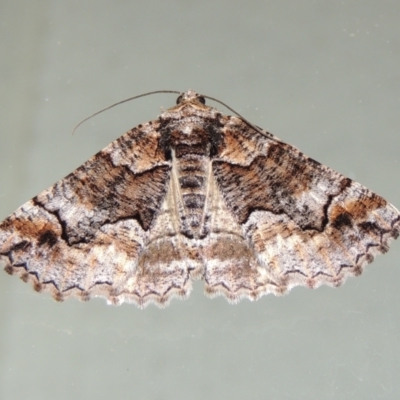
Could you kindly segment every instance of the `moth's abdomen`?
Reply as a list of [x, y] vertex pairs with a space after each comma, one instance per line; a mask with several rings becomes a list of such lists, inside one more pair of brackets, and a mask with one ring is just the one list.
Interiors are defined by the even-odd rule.
[[182, 233], [190, 237], [202, 237], [205, 233], [204, 226], [205, 222], [206, 202], [207, 192], [206, 194], [207, 180], [207, 167], [209, 160], [204, 156], [196, 154], [187, 153], [176, 158], [177, 172], [182, 205], [183, 207], [181, 218], [181, 225]]

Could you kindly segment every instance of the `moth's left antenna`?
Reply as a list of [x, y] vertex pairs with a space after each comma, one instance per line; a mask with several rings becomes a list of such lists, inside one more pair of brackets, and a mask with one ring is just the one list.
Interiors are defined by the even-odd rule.
[[157, 91], [154, 91], [142, 94], [125, 99], [104, 108], [98, 111], [87, 117], [78, 123], [74, 128], [72, 132], [72, 136], [74, 134], [79, 127], [80, 126], [87, 121], [97, 115], [110, 109], [114, 107], [130, 101], [138, 98], [160, 93], [169, 93], [180, 94], [182, 93], [178, 91], [168, 90], [161, 90]]

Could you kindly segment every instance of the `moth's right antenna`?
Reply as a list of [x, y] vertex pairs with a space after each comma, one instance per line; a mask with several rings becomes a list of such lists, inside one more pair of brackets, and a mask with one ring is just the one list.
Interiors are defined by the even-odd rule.
[[242, 119], [242, 121], [257, 132], [266, 137], [274, 141], [282, 143], [281, 142], [281, 141], [268, 132], [264, 131], [260, 128], [249, 121], [239, 113], [229, 106], [223, 102], [215, 98], [204, 95], [202, 95], [203, 97], [216, 102], [222, 105]]

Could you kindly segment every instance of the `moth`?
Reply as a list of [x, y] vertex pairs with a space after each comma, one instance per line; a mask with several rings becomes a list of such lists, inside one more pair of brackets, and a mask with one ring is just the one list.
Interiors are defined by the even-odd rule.
[[400, 215], [398, 210], [384, 199], [361, 185], [308, 157], [294, 147], [238, 116], [227, 116], [205, 104], [205, 97], [190, 90], [178, 96], [176, 105], [162, 113], [156, 120], [137, 126], [113, 142], [70, 174], [26, 203], [0, 224], [0, 257], [7, 273], [18, 275], [38, 292], [46, 291], [59, 301], [71, 296], [86, 300], [94, 296], [104, 297], [111, 304], [130, 302], [144, 308], [150, 301], [162, 307], [173, 297], [186, 298], [191, 291], [193, 279], [203, 279], [208, 296], [224, 295], [232, 304], [243, 298], [254, 300], [270, 293], [280, 295], [299, 285], [315, 288], [323, 284], [338, 287], [348, 276], [361, 274], [365, 265], [371, 262], [377, 254], [387, 252], [391, 239], [399, 237]]

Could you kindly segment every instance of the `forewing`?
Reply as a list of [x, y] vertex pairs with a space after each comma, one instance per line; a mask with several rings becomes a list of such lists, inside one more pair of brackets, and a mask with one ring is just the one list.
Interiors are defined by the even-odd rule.
[[135, 291], [137, 284], [137, 267], [142, 251], [148, 240], [149, 233], [157, 218], [160, 207], [165, 198], [169, 183], [170, 165], [159, 145], [159, 133], [152, 122], [130, 131], [112, 143], [69, 175], [25, 204], [0, 224], [0, 258], [6, 263], [6, 272], [19, 274], [23, 280], [32, 282], [36, 291], [49, 290], [58, 301], [72, 294], [87, 300], [92, 294], [106, 297], [110, 302], [135, 301], [141, 304], [145, 303]]
[[274, 276], [279, 286], [278, 290], [265, 288], [265, 292], [284, 292], [297, 284], [315, 288], [324, 283], [336, 286], [340, 285], [348, 275], [359, 275], [365, 265], [373, 260], [374, 256], [388, 250], [390, 240], [398, 236], [400, 229], [400, 216], [398, 210], [381, 197], [361, 185], [306, 156], [294, 147], [280, 141], [267, 132], [263, 135], [251, 128], [238, 118], [228, 116], [223, 129], [224, 133], [219, 155], [213, 160], [213, 173], [228, 209], [241, 227], [250, 247], [255, 253], [260, 267], [265, 269], [267, 276]]

